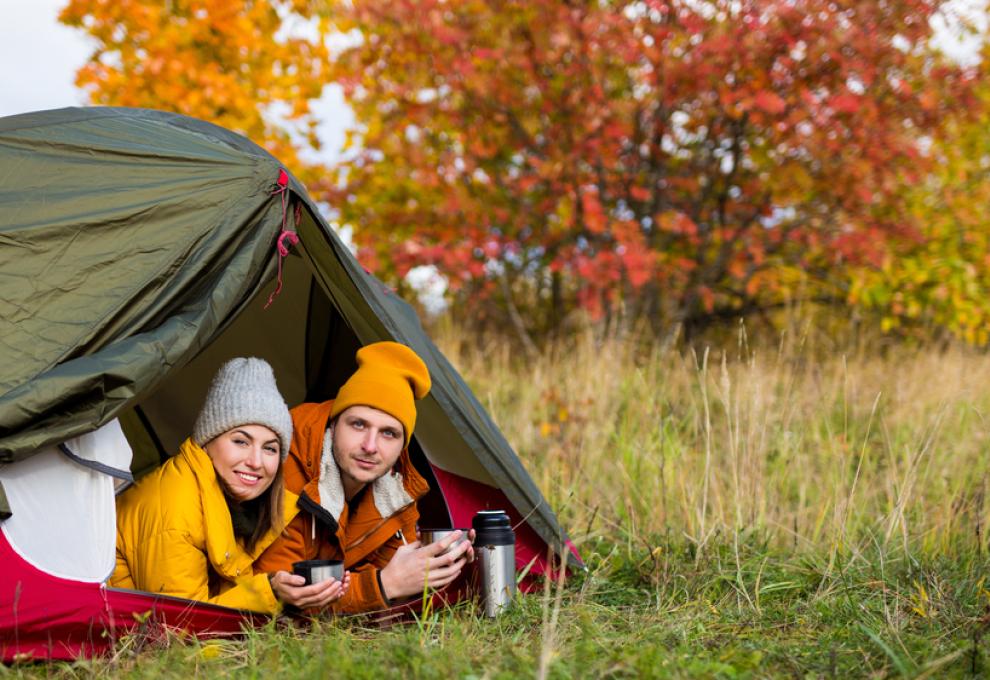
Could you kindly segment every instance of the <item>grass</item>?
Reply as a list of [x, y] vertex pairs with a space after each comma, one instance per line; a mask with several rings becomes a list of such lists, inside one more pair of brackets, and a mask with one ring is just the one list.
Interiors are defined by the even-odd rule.
[[860, 531], [868, 527], [887, 548], [949, 550], [951, 545], [980, 546], [973, 532], [984, 526], [987, 471], [987, 411], [990, 406], [990, 359], [961, 349], [942, 354], [904, 350], [881, 357], [834, 357], [822, 359], [776, 349], [761, 353], [740, 348], [731, 353], [655, 353], [613, 342], [600, 346], [588, 340], [558, 358], [549, 358], [523, 379], [501, 379], [513, 374], [510, 359], [486, 348], [458, 357], [481, 397], [569, 527], [579, 530], [595, 517], [590, 535], [635, 537], [675, 530], [702, 549], [718, 533], [724, 538], [752, 528], [768, 533], [770, 543], [799, 550], [854, 549]]
[[897, 348], [846, 353], [811, 351], [809, 338], [785, 338], [775, 346], [752, 348], [743, 334], [726, 349], [680, 353], [617, 340], [597, 341], [588, 335], [528, 366], [495, 340], [480, 346], [453, 332], [439, 332], [441, 346], [503, 429], [577, 544], [589, 570], [522, 599], [511, 613], [493, 621], [481, 619], [471, 604], [424, 615], [412, 624], [377, 630], [361, 618], [319, 622], [309, 631], [276, 622], [239, 640], [215, 642], [126, 640], [109, 660], [7, 667], [0, 675], [75, 677], [186, 677], [195, 676], [547, 678], [594, 677], [728, 678], [979, 677], [990, 674], [990, 597], [986, 529], [990, 358], [974, 351]]
[[875, 555], [837, 563], [830, 574], [827, 556], [798, 558], [776, 553], [755, 535], [736, 546], [712, 541], [706, 557], [699, 561], [690, 542], [672, 542], [653, 555], [637, 549], [626, 553], [615, 544], [596, 542], [583, 546], [590, 570], [574, 579], [563, 589], [558, 623], [549, 629], [547, 612], [553, 610], [554, 591], [522, 598], [515, 610], [495, 621], [480, 619], [470, 605], [442, 612], [416, 623], [383, 630], [366, 627], [361, 619], [318, 623], [311, 631], [273, 624], [236, 641], [184, 642], [174, 639], [139, 649], [131, 639], [109, 660], [14, 668], [7, 673], [67, 677], [229, 677], [464, 678], [535, 677], [543, 666], [547, 677], [685, 678], [694, 677], [922, 677], [981, 677], [988, 669], [984, 636], [988, 596], [978, 563], [946, 559], [914, 562]]

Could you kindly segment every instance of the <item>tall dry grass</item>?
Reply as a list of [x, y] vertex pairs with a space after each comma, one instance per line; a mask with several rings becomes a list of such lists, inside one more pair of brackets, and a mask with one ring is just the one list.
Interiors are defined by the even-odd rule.
[[951, 551], [960, 546], [983, 549], [987, 510], [990, 357], [961, 347], [941, 351], [903, 347], [874, 351], [868, 342], [852, 353], [824, 352], [797, 336], [784, 336], [776, 345], [751, 346], [742, 332], [728, 349], [679, 351], [626, 340], [599, 340], [589, 334], [548, 350], [536, 361], [528, 361], [495, 339], [477, 346], [450, 327], [437, 331], [439, 344], [485, 404], [574, 538], [579, 542], [601, 534], [643, 542], [671, 532], [681, 532], [701, 550], [717, 536], [734, 537], [756, 530], [781, 548], [854, 551], [865, 541], [890, 549]]
[[494, 338], [483, 341], [448, 327], [432, 334], [502, 428], [583, 554], [589, 570], [543, 583], [542, 594], [519, 599], [499, 620], [487, 620], [468, 602], [448, 610], [422, 609], [413, 626], [371, 627], [360, 617], [317, 621], [311, 630], [276, 621], [239, 641], [196, 641], [177, 638], [146, 645], [143, 637], [125, 638], [110, 660], [74, 665], [35, 666], [24, 674], [39, 677], [173, 677], [278, 675], [288, 677], [576, 677], [685, 678], [734, 677], [982, 677], [990, 663], [990, 603], [985, 542], [989, 357], [959, 348], [938, 352], [863, 344], [855, 351], [824, 350], [824, 340], [788, 334], [775, 344], [750, 344], [743, 335], [719, 349], [677, 352], [640, 342], [582, 337], [549, 349], [538, 361], [529, 361]]

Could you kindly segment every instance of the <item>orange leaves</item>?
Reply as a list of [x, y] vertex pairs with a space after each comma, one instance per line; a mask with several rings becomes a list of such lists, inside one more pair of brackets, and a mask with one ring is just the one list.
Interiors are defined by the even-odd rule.
[[[961, 107], [951, 111], [931, 133], [930, 155], [939, 159], [938, 165], [927, 173], [922, 181], [906, 186], [903, 199], [912, 218], [912, 231], [893, 244], [881, 267], [857, 271], [850, 293], [857, 303], [883, 314], [884, 323], [888, 328], [910, 333], [918, 329], [940, 328], [969, 343], [985, 346], [990, 339], [990, 228], [986, 207], [990, 199], [990, 182], [986, 175], [986, 159], [990, 149], [986, 132], [987, 110]], [[987, 91], [984, 79], [970, 96], [986, 102]], [[925, 101], [924, 92], [934, 84], [926, 83], [915, 90], [920, 93], [922, 106], [932, 106], [931, 101]]]
[[197, 0], [163, 3], [153, 0], [121, 0], [110, 3], [99, 0], [71, 0], [60, 15], [63, 22], [82, 29], [98, 40], [98, 50], [78, 74], [77, 81], [96, 103], [147, 107], [176, 111], [218, 123], [242, 133], [279, 154], [284, 162], [301, 171], [287, 129], [308, 140], [315, 122], [308, 104], [321, 94], [328, 53], [323, 42], [325, 27], [310, 14], [292, 14], [299, 9], [310, 13], [309, 3], [284, 0]]
[[[803, 290], [836, 296], [886, 259], [933, 239], [948, 262], [974, 260], [952, 252], [959, 242], [974, 252], [986, 242], [959, 240], [936, 208], [904, 207], [905, 187], [926, 185], [937, 168], [918, 143], [936, 136], [941, 113], [986, 107], [962, 72], [931, 55], [929, 19], [941, 0], [888, 0], [722, 3], [686, 2], [596, 3], [373, 0], [318, 4], [306, 0], [69, 0], [62, 19], [95, 37], [99, 51], [78, 75], [95, 102], [173, 109], [215, 121], [263, 143], [296, 171], [298, 150], [314, 139], [311, 103], [329, 81], [340, 85], [356, 118], [348, 163], [333, 174], [309, 174], [310, 186], [332, 204], [383, 277], [400, 276], [416, 264], [434, 264], [455, 288], [490, 295], [500, 274], [512, 274], [533, 318], [565, 318], [567, 308], [545, 315], [547, 305], [583, 306], [594, 315], [642, 296], [651, 313], [705, 314], [787, 300], [803, 266], [818, 277]], [[934, 206], [951, 203], [954, 220], [981, 226], [990, 193], [947, 190]], [[960, 266], [960, 283], [930, 297], [935, 305], [984, 291]], [[987, 157], [985, 134], [968, 139], [973, 159]], [[350, 34], [333, 36], [333, 59], [325, 45], [335, 26]], [[956, 165], [958, 187], [974, 180]]]
[[584, 218], [584, 223], [588, 230], [593, 233], [600, 233], [604, 232], [607, 226], [607, 219], [601, 203], [598, 198], [597, 193], [593, 190], [582, 192], [581, 200]]
[[919, 101], [922, 107], [927, 111], [931, 111], [937, 108], [938, 104], [938, 94], [926, 88], [919, 96]]
[[656, 218], [657, 226], [662, 230], [672, 234], [681, 235], [691, 238], [697, 236], [698, 230], [696, 223], [687, 215], [682, 212], [669, 211], [660, 214]]
[[699, 297], [702, 308], [708, 313], [712, 313], [715, 308], [715, 295], [711, 288], [706, 285], [701, 285], [697, 287], [697, 293]]
[[632, 186], [629, 190], [629, 194], [634, 200], [641, 201], [647, 201], [651, 199], [652, 195], [649, 189], [641, 186]]

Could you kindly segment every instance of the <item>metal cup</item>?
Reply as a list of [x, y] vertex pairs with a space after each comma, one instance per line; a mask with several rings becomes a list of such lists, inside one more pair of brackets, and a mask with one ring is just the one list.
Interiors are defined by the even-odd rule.
[[468, 540], [468, 529], [460, 528], [420, 528], [420, 540], [423, 545], [427, 545], [438, 542], [443, 540], [456, 531], [462, 531], [461, 537], [455, 541], [444, 551], [440, 555], [445, 554], [461, 544]]
[[293, 563], [293, 573], [302, 576], [306, 579], [306, 585], [310, 585], [323, 582], [331, 579], [342, 580], [344, 575], [344, 566], [342, 561], [338, 560], [307, 560]]

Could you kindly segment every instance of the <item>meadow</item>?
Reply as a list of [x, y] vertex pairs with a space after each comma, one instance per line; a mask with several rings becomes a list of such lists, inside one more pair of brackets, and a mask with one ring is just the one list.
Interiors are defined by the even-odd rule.
[[767, 343], [751, 343], [742, 330], [708, 348], [664, 349], [638, 340], [583, 336], [550, 348], [534, 363], [495, 339], [482, 342], [451, 329], [438, 328], [437, 341], [500, 426], [566, 527], [588, 568], [519, 600], [513, 611], [494, 621], [483, 619], [469, 602], [447, 611], [426, 611], [413, 623], [380, 630], [361, 618], [316, 622], [311, 630], [276, 622], [239, 640], [204, 642], [126, 638], [111, 658], [85, 662], [0, 667], [0, 676], [99, 677], [336, 677], [565, 678], [596, 677], [721, 678], [982, 677], [990, 674], [990, 591], [988, 587], [987, 517], [990, 356], [961, 346], [927, 347], [864, 341], [839, 348], [811, 331], [786, 333]]

